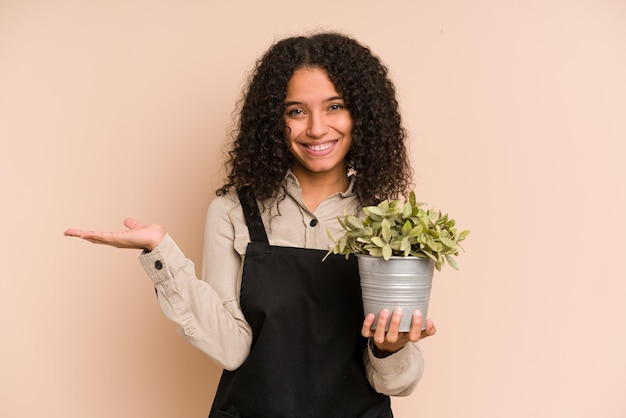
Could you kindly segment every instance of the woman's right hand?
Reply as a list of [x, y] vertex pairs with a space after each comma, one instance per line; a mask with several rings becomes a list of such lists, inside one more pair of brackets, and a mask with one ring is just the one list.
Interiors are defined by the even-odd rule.
[[67, 229], [64, 233], [65, 236], [77, 237], [93, 243], [108, 245], [119, 248], [133, 248], [151, 251], [158, 245], [165, 236], [165, 231], [161, 226], [156, 224], [144, 225], [133, 219], [128, 218], [124, 220], [124, 224], [128, 229], [123, 231], [107, 232], [87, 231], [73, 228]]

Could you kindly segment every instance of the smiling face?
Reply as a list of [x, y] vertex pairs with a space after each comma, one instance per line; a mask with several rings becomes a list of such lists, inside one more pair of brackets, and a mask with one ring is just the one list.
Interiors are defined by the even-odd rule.
[[287, 128], [287, 137], [290, 151], [294, 158], [292, 170], [299, 180], [320, 178], [331, 179], [346, 179], [345, 158], [352, 144], [352, 118], [343, 100], [323, 68], [307, 67], [296, 70], [288, 82], [284, 116]]

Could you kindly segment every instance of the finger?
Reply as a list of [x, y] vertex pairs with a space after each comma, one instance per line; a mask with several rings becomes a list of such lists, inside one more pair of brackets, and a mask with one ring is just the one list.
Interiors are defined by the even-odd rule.
[[434, 335], [436, 332], [436, 328], [433, 322], [429, 317], [426, 321], [426, 328], [422, 331], [421, 332], [421, 338], [425, 338]]
[[70, 228], [65, 231], [64, 232], [64, 236], [67, 236], [80, 237], [80, 236], [83, 231], [78, 229], [72, 228]]
[[400, 324], [402, 317], [402, 309], [398, 307], [394, 311], [392, 315], [386, 335], [386, 341], [390, 343], [396, 343], [398, 340], [398, 335]]
[[379, 314], [379, 316], [374, 334], [374, 341], [379, 344], [383, 344], [385, 340], [386, 328], [390, 313], [388, 309], [382, 309]]
[[87, 240], [99, 239], [99, 237], [101, 233], [95, 231], [79, 230], [73, 230], [69, 232], [71, 232], [73, 237], [74, 236]]
[[65, 231], [63, 235], [68, 236], [78, 237], [86, 240], [92, 242], [104, 243], [107, 241], [104, 237], [105, 233], [94, 231], [90, 231], [71, 228]]
[[375, 315], [373, 313], [369, 313], [365, 318], [363, 323], [362, 330], [361, 332], [362, 336], [367, 338], [371, 336], [372, 332], [371, 328], [373, 324], [375, 319]]
[[127, 218], [124, 220], [124, 224], [127, 228], [132, 229], [140, 228], [144, 226], [143, 224], [136, 220], [131, 218]]
[[420, 310], [414, 311], [409, 332], [409, 341], [415, 342], [419, 340], [421, 336], [422, 332], [422, 315]]
[[125, 245], [120, 239], [116, 237], [117, 234], [109, 232], [83, 231], [81, 231], [80, 238], [93, 243], [100, 244], [110, 245], [118, 247]]
[[129, 241], [126, 237], [127, 234], [126, 231], [122, 232], [108, 232], [86, 231], [81, 231], [79, 237], [87, 241], [95, 244], [99, 244], [112, 246], [118, 248], [139, 248], [137, 245]]

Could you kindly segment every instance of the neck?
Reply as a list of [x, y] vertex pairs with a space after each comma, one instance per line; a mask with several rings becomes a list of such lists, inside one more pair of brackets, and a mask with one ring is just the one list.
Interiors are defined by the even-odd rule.
[[294, 167], [293, 171], [300, 185], [302, 192], [302, 196], [305, 204], [309, 210], [314, 211], [323, 200], [337, 193], [345, 192], [350, 184], [345, 170], [335, 172], [335, 173], [309, 173], [302, 172]]

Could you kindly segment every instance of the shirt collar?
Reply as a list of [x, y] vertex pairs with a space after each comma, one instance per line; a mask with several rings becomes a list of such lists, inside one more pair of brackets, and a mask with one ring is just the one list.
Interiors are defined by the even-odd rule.
[[[289, 169], [285, 177], [284, 183], [288, 194], [293, 195], [294, 188], [298, 190], [301, 196], [301, 188], [299, 184], [298, 180], [294, 173]], [[356, 179], [356, 175], [353, 171], [348, 173], [349, 185], [346, 191], [335, 194], [344, 197], [350, 197], [355, 195], [353, 190]]]

